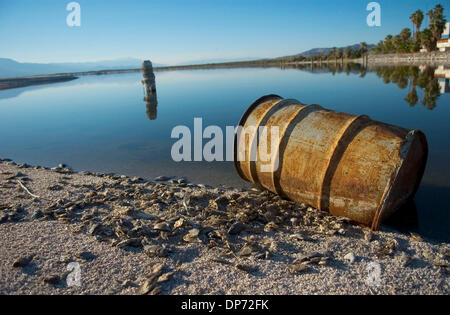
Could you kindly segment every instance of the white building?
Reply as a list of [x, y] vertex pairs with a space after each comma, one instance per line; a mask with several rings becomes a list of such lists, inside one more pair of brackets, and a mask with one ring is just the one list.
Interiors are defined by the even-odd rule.
[[450, 93], [450, 68], [448, 68], [444, 66], [439, 66], [439, 67], [435, 69], [434, 76], [438, 79], [438, 83], [440, 87], [440, 92], [441, 94], [446, 93]]
[[445, 28], [443, 32], [440, 40], [438, 40], [437, 45], [438, 50], [443, 52], [446, 51], [450, 51], [450, 22], [447, 22], [445, 26]]

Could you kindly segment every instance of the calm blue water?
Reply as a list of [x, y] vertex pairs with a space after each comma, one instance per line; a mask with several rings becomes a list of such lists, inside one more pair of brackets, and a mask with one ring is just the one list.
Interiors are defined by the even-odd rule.
[[248, 69], [232, 69], [156, 72], [157, 102], [157, 118], [150, 121], [144, 100], [145, 92], [141, 81], [143, 75], [139, 73], [99, 76], [86, 76], [70, 82], [0, 91], [0, 156], [35, 165], [54, 166], [60, 163], [65, 163], [77, 170], [112, 172], [150, 178], [160, 175], [183, 176], [194, 182], [214, 185], [241, 186], [248, 185], [239, 178], [231, 162], [173, 162], [170, 155], [170, 149], [175, 140], [170, 138], [172, 128], [177, 125], [193, 126], [193, 117], [203, 117], [203, 125], [236, 125], [244, 111], [254, 100], [263, 95], [273, 93], [288, 98], [295, 98], [304, 103], [316, 103], [326, 108], [356, 114], [368, 114], [371, 118], [411, 129], [421, 129], [427, 135], [430, 152], [426, 172], [416, 199], [418, 230], [423, 235], [439, 239], [450, 240], [448, 199], [450, 188], [450, 94], [440, 94], [432, 110], [421, 104], [422, 90], [417, 88], [419, 100], [413, 108], [404, 100], [411, 86], [402, 89], [396, 84], [383, 82], [382, 78], [370, 71], [363, 78], [357, 73], [313, 73], [296, 69], [252, 68]]

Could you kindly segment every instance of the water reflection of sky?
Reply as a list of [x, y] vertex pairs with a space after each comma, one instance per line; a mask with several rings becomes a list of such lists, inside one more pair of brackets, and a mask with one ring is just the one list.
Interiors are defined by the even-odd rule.
[[[0, 156], [11, 158], [18, 162], [51, 166], [61, 163], [67, 164], [78, 170], [89, 170], [121, 173], [149, 178], [160, 175], [184, 176], [195, 182], [217, 185], [243, 186], [248, 185], [239, 178], [230, 162], [186, 162], [176, 163], [171, 160], [170, 149], [175, 140], [170, 138], [172, 127], [179, 125], [193, 126], [193, 117], [203, 117], [203, 125], [235, 125], [249, 104], [262, 95], [273, 93], [289, 98], [295, 98], [304, 103], [317, 103], [326, 108], [356, 114], [368, 114], [371, 118], [411, 129], [421, 129], [427, 135], [430, 153], [427, 167], [421, 187], [416, 198], [419, 218], [419, 230], [425, 234], [450, 239], [446, 223], [450, 221], [445, 198], [450, 192], [450, 125], [447, 121], [450, 113], [450, 94], [439, 93], [432, 110], [421, 104], [424, 91], [416, 81], [418, 100], [413, 107], [404, 99], [410, 91], [415, 75], [407, 76], [407, 85], [397, 86], [405, 70], [390, 73], [388, 83], [378, 71], [372, 72], [357, 68], [341, 68], [329, 69], [316, 67], [311, 70], [264, 68], [156, 72], [157, 102], [157, 119], [149, 120], [148, 105], [144, 99], [146, 93], [140, 73], [100, 76], [86, 76], [74, 81], [4, 91], [0, 91]], [[440, 83], [443, 78], [436, 78]]]

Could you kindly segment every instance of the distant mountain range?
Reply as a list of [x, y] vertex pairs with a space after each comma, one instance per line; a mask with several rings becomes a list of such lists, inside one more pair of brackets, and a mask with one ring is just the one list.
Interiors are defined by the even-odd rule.
[[245, 57], [243, 58], [217, 58], [205, 59], [191, 60], [189, 61], [176, 64], [176, 66], [192, 65], [209, 64], [218, 63], [239, 62], [252, 61], [260, 59], [260, 58]]
[[[50, 63], [26, 63], [18, 62], [12, 59], [6, 58], [0, 58], [0, 78], [11, 77], [46, 74], [65, 73], [104, 70], [112, 70], [140, 68], [142, 64], [142, 60], [134, 58], [124, 58], [120, 59], [91, 62]], [[237, 58], [235, 59], [213, 59], [191, 60], [193, 61], [177, 64], [180, 65], [205, 64], [213, 63], [240, 62], [259, 60], [256, 58]], [[321, 54], [326, 54], [333, 48], [329, 47], [330, 48], [314, 48], [295, 55], [280, 57], [274, 59], [279, 59], [302, 56], [306, 57]], [[349, 46], [353, 49], [359, 49], [359, 44]], [[376, 45], [368, 44], [368, 49], [370, 49]], [[154, 63], [154, 67], [166, 65]], [[345, 47], [337, 47], [341, 48], [345, 49]]]
[[[295, 55], [280, 57], [279, 59], [283, 58], [294, 57], [298, 57], [300, 56], [307, 57], [321, 54], [324, 55], [328, 54], [329, 51], [333, 49], [333, 47], [330, 47], [326, 48], [314, 48]], [[356, 50], [360, 48], [360, 44], [356, 44], [352, 45], [350, 45], [351, 50]], [[367, 44], [367, 47], [369, 50], [375, 46], [374, 44]], [[343, 46], [345, 47], [335, 47], [344, 49], [348, 46]]]
[[[34, 75], [45, 74], [50, 74], [70, 72], [78, 72], [102, 70], [117, 69], [121, 69], [140, 68], [142, 64], [142, 60], [133, 58], [128, 58], [90, 62], [53, 63], [24, 63], [18, 62], [12, 59], [4, 58], [0, 58], [0, 77], [10, 77]], [[154, 66], [163, 66], [160, 64], [154, 64]]]

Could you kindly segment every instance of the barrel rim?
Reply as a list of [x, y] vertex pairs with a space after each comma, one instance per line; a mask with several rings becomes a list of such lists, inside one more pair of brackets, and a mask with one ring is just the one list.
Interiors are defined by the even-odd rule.
[[[418, 129], [414, 129], [409, 131], [407, 137], [412, 135], [416, 135], [423, 146], [424, 151], [423, 154], [422, 163], [418, 171], [418, 175], [414, 184], [413, 190], [408, 198], [403, 204], [413, 200], [422, 180], [425, 170], [428, 158], [429, 151], [428, 144], [425, 133]], [[386, 210], [386, 201], [390, 194], [390, 189], [395, 186], [395, 182], [400, 171], [399, 169], [395, 177], [388, 184], [388, 191], [384, 193], [381, 203], [375, 214], [371, 225], [371, 229], [375, 231], [379, 229], [379, 226], [383, 218], [383, 215]], [[403, 160], [400, 168], [403, 167], [405, 160]], [[398, 211], [397, 207], [393, 212]]]
[[[247, 109], [241, 117], [239, 121], [238, 126], [243, 126], [253, 110], [258, 106], [263, 103], [270, 100], [274, 100], [278, 99], [281, 100], [284, 98], [280, 96], [275, 94], [269, 94], [261, 97], [254, 101]], [[238, 164], [237, 157], [237, 151], [238, 141], [237, 137], [238, 133], [236, 128], [234, 138], [234, 159], [233, 163], [236, 170], [241, 178], [247, 181], [249, 181], [244, 175], [241, 170]]]

